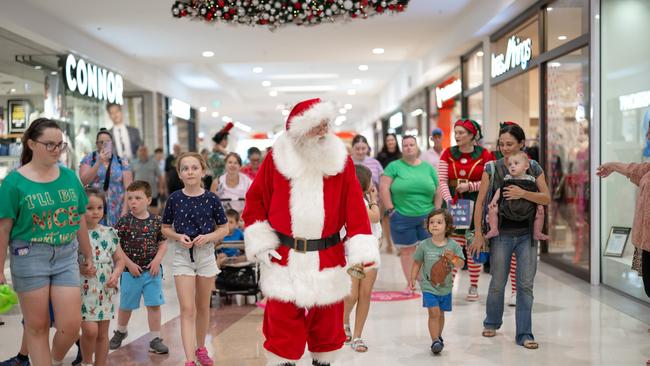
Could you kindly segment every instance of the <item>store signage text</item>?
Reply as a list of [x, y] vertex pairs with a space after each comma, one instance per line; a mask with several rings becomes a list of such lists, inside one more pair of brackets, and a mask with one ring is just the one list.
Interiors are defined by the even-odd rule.
[[444, 103], [449, 100], [454, 98], [462, 92], [462, 84], [460, 79], [456, 79], [456, 80], [449, 84], [445, 86], [441, 87], [436, 87], [436, 100], [438, 108], [442, 108]]
[[492, 54], [491, 61], [491, 75], [493, 78], [501, 75], [518, 66], [525, 70], [528, 66], [528, 62], [532, 59], [532, 40], [528, 38], [522, 41], [517, 36], [513, 35], [508, 41], [507, 45], [506, 54], [500, 54], [498, 55]]
[[121, 75], [87, 62], [83, 58], [76, 59], [74, 55], [69, 54], [66, 59], [64, 68], [65, 72], [66, 83], [68, 90], [101, 101], [106, 101], [110, 103], [123, 104], [123, 79]]
[[636, 93], [627, 95], [619, 96], [619, 107], [620, 111], [627, 111], [636, 109], [643, 108], [650, 106], [650, 91], [644, 91]]

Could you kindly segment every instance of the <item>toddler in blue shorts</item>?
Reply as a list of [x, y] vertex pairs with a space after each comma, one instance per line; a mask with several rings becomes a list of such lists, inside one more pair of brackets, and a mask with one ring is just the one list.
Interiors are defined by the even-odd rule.
[[[409, 287], [415, 291], [415, 283], [419, 276], [419, 282], [422, 293], [423, 307], [428, 308], [429, 323], [428, 321], [429, 332], [432, 340], [431, 351], [436, 355], [440, 353], [445, 346], [441, 336], [444, 325], [444, 312], [452, 311], [452, 300], [451, 293], [453, 285], [452, 270], [454, 266], [458, 268], [462, 267], [464, 260], [462, 249], [459, 244], [448, 237], [453, 231], [453, 219], [450, 213], [444, 209], [437, 209], [428, 214], [426, 225], [432, 237], [419, 242], [414, 255], [414, 262], [409, 281]], [[430, 277], [431, 269], [444, 255], [450, 262], [449, 271], [443, 283], [433, 284]]]

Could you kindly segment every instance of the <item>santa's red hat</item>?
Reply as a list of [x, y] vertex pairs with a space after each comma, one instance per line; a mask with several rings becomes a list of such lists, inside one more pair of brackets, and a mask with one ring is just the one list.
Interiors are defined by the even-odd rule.
[[294, 137], [300, 137], [304, 135], [313, 128], [319, 125], [323, 120], [327, 120], [331, 121], [335, 118], [336, 114], [335, 108], [333, 104], [328, 102], [324, 102], [319, 98], [314, 98], [297, 103], [290, 112], [286, 122], [286, 130], [288, 134]]

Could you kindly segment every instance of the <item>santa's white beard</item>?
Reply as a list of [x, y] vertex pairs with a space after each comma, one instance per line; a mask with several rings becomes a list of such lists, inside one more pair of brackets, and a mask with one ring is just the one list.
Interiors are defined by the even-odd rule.
[[301, 137], [295, 140], [295, 148], [298, 153], [298, 155], [303, 161], [317, 163], [319, 160], [332, 158], [335, 154], [333, 143], [333, 139], [338, 138], [334, 135], [329, 133], [324, 136], [306, 137]]

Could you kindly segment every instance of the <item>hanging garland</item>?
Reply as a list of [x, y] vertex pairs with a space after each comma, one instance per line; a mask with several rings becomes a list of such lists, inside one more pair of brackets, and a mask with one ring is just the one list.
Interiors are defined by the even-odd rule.
[[220, 21], [230, 24], [240, 24], [252, 26], [260, 25], [267, 26], [272, 29], [285, 25], [314, 25], [358, 18], [364, 19], [378, 14], [404, 12], [410, 0], [179, 0], [174, 2], [171, 10], [174, 17], [201, 20], [211, 23]]

